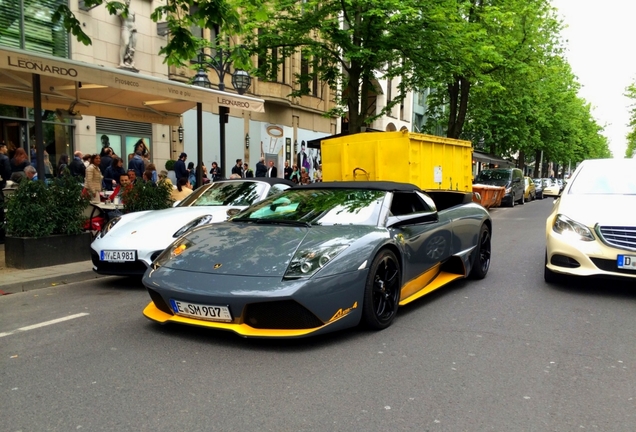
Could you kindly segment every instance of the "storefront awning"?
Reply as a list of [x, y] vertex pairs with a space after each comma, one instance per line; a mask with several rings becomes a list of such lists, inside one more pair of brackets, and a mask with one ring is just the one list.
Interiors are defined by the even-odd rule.
[[494, 155], [484, 153], [477, 151], [473, 151], [473, 160], [483, 163], [494, 164], [502, 168], [510, 168], [515, 166], [514, 162], [509, 161], [501, 158]]
[[177, 126], [181, 114], [195, 107], [197, 102], [211, 105], [215, 111], [220, 106], [264, 113], [264, 100], [211, 89], [202, 88], [128, 71], [2, 47], [0, 51], [0, 84], [1, 104], [33, 107], [32, 74], [40, 74], [41, 80], [42, 108], [50, 110], [72, 108], [82, 114], [117, 119]]

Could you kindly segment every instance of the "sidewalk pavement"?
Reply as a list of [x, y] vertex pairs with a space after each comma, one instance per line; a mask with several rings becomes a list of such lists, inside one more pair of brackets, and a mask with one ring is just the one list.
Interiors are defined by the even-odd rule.
[[0, 244], [0, 295], [4, 295], [77, 282], [100, 278], [108, 276], [99, 275], [92, 270], [92, 264], [91, 260], [55, 266], [23, 270], [7, 267], [5, 263], [5, 253], [4, 244]]

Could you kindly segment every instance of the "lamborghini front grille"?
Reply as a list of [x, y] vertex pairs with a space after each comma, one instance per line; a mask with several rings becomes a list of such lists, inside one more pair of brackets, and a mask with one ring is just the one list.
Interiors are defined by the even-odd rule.
[[284, 301], [278, 301], [248, 304], [245, 308], [244, 315], [244, 322], [250, 326], [255, 328], [266, 329], [301, 329], [316, 328], [322, 326], [323, 322], [303, 306], [292, 300], [286, 300]]
[[165, 313], [172, 315], [174, 314], [170, 307], [169, 306], [164, 300], [162, 296], [157, 292], [149, 288], [147, 288], [149, 294], [153, 302], [158, 309]]

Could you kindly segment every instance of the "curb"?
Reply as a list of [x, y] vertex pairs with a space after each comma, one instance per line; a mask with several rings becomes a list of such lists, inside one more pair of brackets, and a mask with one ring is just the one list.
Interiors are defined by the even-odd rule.
[[63, 285], [79, 282], [90, 281], [88, 280], [114, 277], [107, 275], [100, 275], [91, 270], [79, 272], [60, 276], [49, 276], [31, 280], [4, 284], [0, 284], [0, 295], [4, 295], [17, 293]]

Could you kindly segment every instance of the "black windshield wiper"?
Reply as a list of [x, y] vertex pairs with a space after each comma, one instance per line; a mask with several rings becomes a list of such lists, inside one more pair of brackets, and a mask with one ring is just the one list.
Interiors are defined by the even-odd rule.
[[250, 222], [254, 223], [258, 222], [258, 219], [254, 219], [242, 217], [243, 218], [233, 218], [229, 221], [234, 222]]
[[311, 224], [309, 222], [293, 220], [277, 219], [261, 218], [263, 219], [255, 219], [256, 223], [265, 224], [283, 224], [295, 226], [311, 227]]

